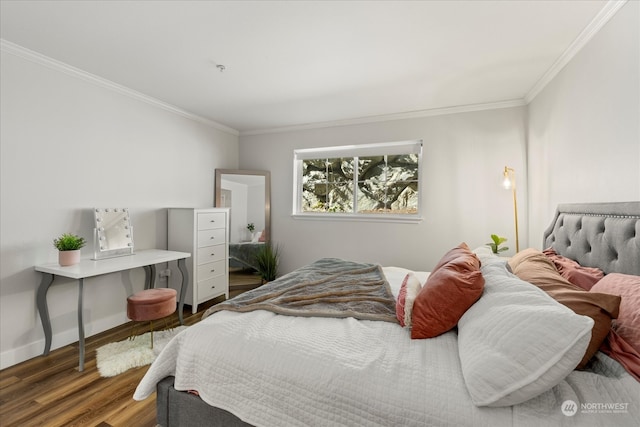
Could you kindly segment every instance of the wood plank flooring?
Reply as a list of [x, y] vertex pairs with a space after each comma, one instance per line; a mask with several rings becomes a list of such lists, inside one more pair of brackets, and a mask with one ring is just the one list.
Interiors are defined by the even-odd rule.
[[[132, 396], [137, 385], [148, 369], [148, 366], [133, 369], [112, 378], [101, 378], [96, 365], [96, 349], [105, 344], [124, 340], [131, 334], [131, 325], [128, 323], [87, 338], [85, 344], [85, 371], [78, 372], [78, 342], [52, 351], [48, 356], [39, 356], [0, 371], [0, 426], [5, 427], [45, 426], [152, 427], [156, 426], [155, 394], [141, 402], [133, 401]], [[184, 313], [184, 324], [192, 325], [199, 321], [204, 310], [225, 298], [221, 297], [199, 306], [199, 313], [191, 314], [190, 306]], [[230, 285], [230, 296], [232, 297], [253, 287], [250, 283], [254, 278], [237, 277], [238, 283]], [[135, 333], [141, 334], [149, 330], [140, 325]], [[178, 325], [177, 313], [171, 319], [174, 326]]]

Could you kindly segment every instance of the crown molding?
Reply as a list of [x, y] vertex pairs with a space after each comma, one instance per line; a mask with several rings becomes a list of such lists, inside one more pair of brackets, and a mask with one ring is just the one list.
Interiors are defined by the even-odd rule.
[[529, 104], [546, 86], [577, 54], [593, 37], [617, 12], [629, 0], [610, 0], [576, 38], [540, 79], [534, 85], [524, 97], [525, 102]]
[[4, 39], [0, 39], [0, 50], [4, 52], [30, 61], [64, 73], [95, 85], [145, 103], [191, 120], [195, 121], [224, 132], [237, 136], [239, 135], [239, 131], [224, 125], [192, 113], [114, 82], [85, 71], [28, 49]]
[[488, 103], [466, 105], [438, 108], [413, 111], [409, 112], [380, 115], [341, 120], [321, 122], [272, 128], [260, 129], [245, 131], [240, 131], [240, 136], [247, 136], [307, 130], [372, 123], [436, 116], [497, 109], [517, 107], [527, 105], [524, 99], [511, 100]]
[[421, 110], [408, 112], [313, 123], [280, 127], [240, 131], [189, 112], [111, 81], [25, 48], [1, 38], [0, 45], [2, 51], [65, 73], [132, 98], [236, 136], [247, 136], [354, 125], [461, 113], [522, 106], [529, 104], [546, 86], [617, 12], [629, 0], [610, 0], [538, 81], [534, 85], [522, 99]]

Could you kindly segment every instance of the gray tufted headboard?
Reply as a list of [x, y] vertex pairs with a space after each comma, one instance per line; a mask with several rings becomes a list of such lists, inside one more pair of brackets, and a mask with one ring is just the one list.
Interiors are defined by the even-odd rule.
[[640, 202], [619, 202], [617, 203], [596, 203], [562, 204], [558, 205], [554, 219], [544, 233], [543, 248], [552, 247], [558, 254], [577, 261], [580, 265], [599, 268], [606, 273], [616, 272], [627, 274], [640, 275]]

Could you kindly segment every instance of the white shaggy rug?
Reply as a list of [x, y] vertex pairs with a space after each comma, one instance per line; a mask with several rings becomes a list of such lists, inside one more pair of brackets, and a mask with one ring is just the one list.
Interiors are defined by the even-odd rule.
[[154, 348], [151, 349], [150, 333], [146, 333], [142, 335], [136, 336], [132, 340], [128, 339], [118, 342], [107, 344], [97, 349], [97, 367], [102, 377], [112, 377], [122, 373], [132, 368], [138, 367], [151, 364], [170, 340], [180, 332], [188, 327], [186, 326], [181, 326], [168, 330], [154, 331]]

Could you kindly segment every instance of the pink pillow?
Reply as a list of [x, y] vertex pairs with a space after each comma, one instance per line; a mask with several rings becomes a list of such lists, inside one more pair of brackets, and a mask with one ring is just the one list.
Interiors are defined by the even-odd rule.
[[600, 348], [600, 350], [615, 360], [617, 360], [634, 378], [640, 382], [640, 353], [636, 351], [633, 347], [612, 330], [610, 330], [609, 334]]
[[462, 316], [481, 296], [484, 288], [484, 279], [480, 271], [480, 262], [476, 255], [472, 253], [466, 243], [461, 243], [458, 247], [454, 248], [445, 254], [429, 277], [416, 298], [413, 308], [411, 338], [417, 339], [434, 337], [446, 332], [455, 327]]
[[259, 237], [258, 242], [264, 242], [266, 241], [266, 237], [265, 230], [262, 230], [262, 231]]
[[617, 273], [608, 274], [591, 288], [590, 292], [595, 292], [611, 294], [620, 296], [621, 300], [618, 317], [613, 321], [613, 328], [618, 335], [628, 343], [640, 354], [640, 276], [628, 275]]
[[620, 297], [605, 293], [589, 292], [571, 283], [560, 275], [551, 261], [541, 252], [532, 248], [528, 248], [515, 254], [508, 262], [514, 274], [520, 278], [540, 288], [557, 301], [571, 309], [577, 314], [591, 317], [594, 321], [590, 342], [583, 358], [577, 368], [582, 370], [598, 350], [610, 332], [613, 318], [619, 316]]
[[544, 255], [552, 262], [562, 277], [569, 281], [570, 283], [588, 291], [594, 285], [604, 276], [604, 272], [598, 268], [586, 267], [581, 266], [580, 264], [573, 260], [557, 254], [551, 247], [543, 251]]
[[412, 311], [415, 299], [420, 291], [422, 287], [420, 282], [411, 271], [405, 277], [401, 286], [396, 303], [396, 316], [401, 326], [406, 327], [411, 327], [411, 319]]

